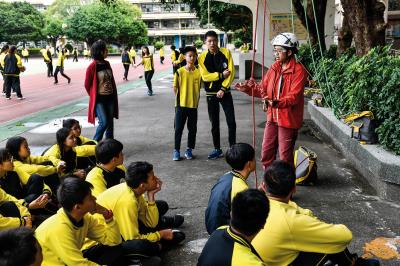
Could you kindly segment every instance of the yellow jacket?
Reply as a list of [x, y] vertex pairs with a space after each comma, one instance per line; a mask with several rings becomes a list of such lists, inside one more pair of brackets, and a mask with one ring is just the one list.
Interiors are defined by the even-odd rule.
[[93, 185], [92, 194], [93, 196], [98, 197], [101, 193], [105, 191], [109, 188], [120, 183], [121, 183], [121, 179], [124, 181], [126, 168], [122, 165], [120, 165], [112, 172], [110, 172], [98, 166], [95, 167], [87, 174], [86, 181], [92, 184]]
[[79, 227], [74, 225], [63, 209], [59, 209], [57, 213], [46, 220], [36, 229], [36, 237], [42, 247], [43, 259], [42, 266], [61, 266], [68, 265], [73, 266], [77, 265], [81, 266], [88, 265], [98, 265], [83, 257], [81, 249], [84, 243], [86, 237], [105, 245], [114, 246], [120, 244], [122, 240], [118, 230], [117, 223], [113, 220], [107, 224], [100, 223], [97, 219], [88, 213], [83, 217], [83, 225]]
[[19, 210], [21, 218], [13, 217], [6, 217], [0, 214], [0, 231], [8, 229], [17, 228], [23, 226], [24, 222], [22, 217], [29, 216], [30, 216], [30, 214], [27, 208], [28, 207], [23, 206], [24, 200], [19, 200], [12, 196], [8, 194], [2, 189], [0, 187], [0, 205], [5, 202], [14, 202], [17, 207]]
[[132, 189], [125, 183], [120, 184], [110, 188], [98, 196], [97, 202], [104, 207], [112, 210], [120, 232], [124, 240], [142, 239], [146, 239], [152, 242], [160, 241], [160, 234], [157, 232], [145, 234], [140, 234], [138, 222], [139, 220], [147, 227], [153, 228], [158, 224], [159, 216], [158, 210], [155, 202], [147, 202], [143, 195], [136, 197]]
[[352, 233], [345, 225], [339, 224], [329, 224], [321, 221], [314, 217], [310, 210], [301, 208], [293, 202], [285, 203], [270, 199], [270, 211], [264, 229], [261, 230], [253, 240], [252, 244], [263, 260], [269, 266], [288, 265], [295, 260], [300, 252], [307, 252], [333, 254], [343, 251], [352, 239]]
[[162, 48], [161, 47], [159, 51], [160, 57], [164, 57], [164, 49]]
[[129, 54], [130, 54], [132, 58], [136, 56], [136, 52], [135, 49], [130, 49]]

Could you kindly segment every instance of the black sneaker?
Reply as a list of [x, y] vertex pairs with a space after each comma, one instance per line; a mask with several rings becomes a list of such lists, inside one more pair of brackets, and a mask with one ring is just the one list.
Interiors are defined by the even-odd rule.
[[183, 224], [184, 220], [184, 216], [177, 214], [178, 215], [170, 216], [162, 216], [161, 219], [161, 223], [167, 228], [175, 228], [179, 227]]
[[354, 265], [357, 266], [380, 266], [380, 264], [379, 260], [375, 259], [366, 259], [359, 257], [356, 261]]
[[185, 239], [185, 235], [182, 231], [174, 229], [173, 231], [172, 229], [173, 233], [173, 239], [167, 242], [170, 242], [170, 244], [175, 245], [180, 243]]

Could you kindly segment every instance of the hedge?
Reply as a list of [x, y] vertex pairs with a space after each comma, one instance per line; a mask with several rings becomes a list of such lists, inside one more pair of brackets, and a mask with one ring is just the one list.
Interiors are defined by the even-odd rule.
[[314, 78], [321, 89], [327, 103], [332, 109], [334, 113], [337, 117], [342, 117], [353, 112], [368, 111], [372, 111], [378, 123], [378, 127], [376, 133], [378, 134], [379, 142], [383, 147], [400, 155], [400, 57], [391, 55], [389, 46], [385, 47], [378, 47], [370, 50], [369, 53], [362, 57], [356, 57], [352, 51], [336, 59], [325, 56], [317, 61], [314, 66], [311, 62], [310, 69], [314, 70]]

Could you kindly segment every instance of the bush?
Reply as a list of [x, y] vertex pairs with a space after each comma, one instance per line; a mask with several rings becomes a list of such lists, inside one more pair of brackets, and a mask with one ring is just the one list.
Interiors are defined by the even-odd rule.
[[159, 50], [160, 49], [163, 47], [164, 47], [164, 42], [160, 41], [156, 41], [154, 45], [155, 49]]
[[241, 47], [243, 45], [243, 41], [240, 39], [235, 39], [233, 43], [234, 43], [235, 48], [237, 48], [237, 49]]
[[203, 46], [204, 42], [201, 40], [199, 39], [195, 41], [195, 46], [197, 49], [201, 49]]
[[28, 48], [29, 54], [30, 56], [35, 55], [39, 55], [41, 54], [40, 51], [42, 48]]
[[[368, 111], [372, 111], [377, 121], [378, 125], [377, 131], [379, 141], [385, 148], [393, 151], [398, 155], [400, 155], [400, 114], [400, 57], [390, 56], [390, 47], [379, 48], [379, 47], [370, 50], [365, 56], [358, 58], [351, 51], [335, 60], [326, 57], [316, 63], [316, 71], [315, 76], [327, 102], [337, 117], [343, 116], [353, 112]], [[324, 69], [326, 70], [327, 79], [326, 81]]]

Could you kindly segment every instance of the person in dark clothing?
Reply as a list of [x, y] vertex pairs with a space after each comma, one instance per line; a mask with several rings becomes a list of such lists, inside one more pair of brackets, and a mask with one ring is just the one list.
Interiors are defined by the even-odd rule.
[[47, 76], [49, 77], [53, 77], [53, 69], [52, 58], [52, 54], [49, 46], [46, 46], [45, 50], [44, 47], [41, 51], [45, 64], [46, 62], [47, 70]]
[[240, 266], [244, 265], [251, 266], [260, 266], [265, 265], [251, 243], [251, 242], [257, 234], [264, 226], [269, 213], [269, 201], [264, 193], [256, 189], [249, 189], [237, 194], [232, 201], [232, 209], [230, 226], [221, 227], [212, 234], [208, 240], [198, 260], [198, 266], [214, 265], [223, 266]]
[[3, 61], [8, 52], [9, 48], [9, 45], [5, 45], [1, 48], [0, 57], [0, 71], [3, 78], [3, 87], [2, 92], [4, 96], [6, 93], [5, 85], [6, 85], [4, 81], [5, 81], [4, 70]]
[[131, 57], [129, 53], [129, 47], [125, 47], [124, 51], [123, 52], [121, 58], [122, 56], [122, 61], [124, 68], [124, 76], [123, 80], [128, 81], [128, 78], [127, 80], [130, 65], [132, 62]]
[[22, 95], [20, 87], [20, 76], [19, 78], [20, 73], [25, 71], [25, 67], [22, 65], [22, 61], [20, 56], [16, 54], [16, 46], [11, 46], [7, 54], [4, 58], [1, 63], [4, 67], [4, 73], [5, 81], [4, 79], [6, 94], [6, 99], [11, 100], [11, 89], [12, 87], [15, 91], [19, 100], [23, 100], [24, 98]]
[[223, 157], [223, 153], [221, 149], [220, 140], [220, 120], [219, 116], [220, 108], [220, 103], [224, 111], [228, 127], [229, 139], [229, 145], [231, 146], [236, 143], [236, 126], [234, 108], [232, 96], [230, 91], [230, 87], [234, 79], [235, 73], [235, 69], [231, 53], [227, 48], [218, 48], [218, 36], [215, 31], [208, 31], [205, 36], [205, 41], [209, 49], [205, 51], [199, 56], [198, 61], [202, 78], [204, 82], [207, 100], [209, 119], [211, 123], [211, 130], [214, 148], [214, 150], [209, 154], [208, 159], [214, 159]]
[[73, 53], [73, 62], [78, 62], [78, 52], [77, 48], [74, 48]]

